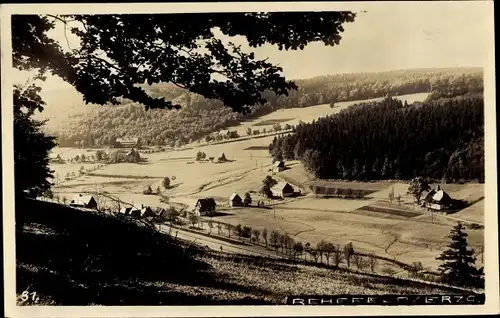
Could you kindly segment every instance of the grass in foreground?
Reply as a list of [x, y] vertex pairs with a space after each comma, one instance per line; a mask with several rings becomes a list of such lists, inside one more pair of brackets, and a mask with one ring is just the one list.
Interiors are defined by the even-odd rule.
[[153, 227], [129, 219], [77, 210], [56, 204], [27, 200], [16, 204], [17, 289], [18, 299], [23, 291], [36, 292], [40, 298], [37, 303], [31, 300], [25, 302], [19, 301], [19, 305], [142, 305], [275, 304], [284, 303], [286, 296], [292, 294], [354, 294], [416, 293], [423, 294], [446, 292], [460, 292], [452, 288], [434, 287], [425, 283], [409, 282], [394, 278], [386, 278], [291, 263], [285, 260], [271, 260], [263, 258], [207, 252], [155, 231]]

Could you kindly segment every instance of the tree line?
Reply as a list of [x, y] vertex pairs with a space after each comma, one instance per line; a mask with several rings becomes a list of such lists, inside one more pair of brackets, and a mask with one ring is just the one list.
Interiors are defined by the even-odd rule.
[[269, 147], [271, 155], [277, 160], [286, 159], [300, 159], [306, 168], [318, 178], [327, 179], [369, 180], [391, 179], [408, 180], [419, 176], [449, 182], [458, 182], [472, 180], [484, 182], [484, 104], [483, 97], [474, 95], [426, 101], [422, 104], [411, 105], [389, 97], [379, 102], [366, 103], [344, 110], [337, 114], [321, 118], [309, 124], [301, 123], [294, 129], [294, 133], [285, 136], [275, 137]]
[[336, 102], [359, 100], [382, 97], [386, 95], [398, 95], [427, 92], [435, 99], [468, 91], [483, 92], [482, 70], [474, 68], [454, 68], [450, 69], [429, 69], [396, 71], [376, 73], [360, 73], [323, 76], [297, 81], [298, 90], [288, 90], [288, 96], [275, 94], [264, 90], [263, 95], [268, 101], [264, 104], [253, 105], [249, 114], [236, 113], [217, 100], [205, 98], [170, 84], [159, 84], [143, 87], [147, 93], [155, 98], [163, 97], [183, 107], [179, 110], [168, 111], [159, 109], [145, 110], [141, 105], [121, 98], [122, 106], [99, 106], [98, 111], [86, 112], [71, 115], [65, 124], [47, 122], [52, 134], [56, 136], [60, 146], [95, 146], [108, 145], [117, 137], [139, 137], [149, 145], [158, 145], [179, 146], [203, 138], [213, 132], [235, 126], [244, 120], [263, 116], [281, 108], [314, 106], [320, 104], [330, 104], [334, 106]]

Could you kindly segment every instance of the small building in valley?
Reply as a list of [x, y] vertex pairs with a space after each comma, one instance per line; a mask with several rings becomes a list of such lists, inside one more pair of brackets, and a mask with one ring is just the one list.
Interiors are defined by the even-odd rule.
[[195, 213], [199, 215], [208, 214], [215, 212], [216, 208], [216, 201], [212, 198], [206, 198], [202, 199], [198, 199], [194, 209]]
[[70, 202], [70, 206], [87, 208], [90, 209], [97, 209], [97, 202], [93, 196], [91, 195], [85, 195], [79, 194], [74, 197]]
[[140, 213], [140, 217], [142, 218], [155, 217], [156, 215], [156, 214], [151, 207], [147, 206], [141, 205]]
[[56, 163], [60, 164], [65, 163], [65, 162], [60, 155], [61, 154], [56, 154], [58, 155], [51, 155], [49, 158], [50, 163]]
[[227, 160], [225, 153], [221, 153], [221, 154], [218, 158], [218, 162], [226, 162]]
[[294, 189], [289, 183], [285, 182], [280, 182], [271, 188], [272, 195], [275, 197], [280, 197], [284, 198], [285, 197], [290, 197], [294, 195]]
[[285, 168], [285, 162], [281, 160], [274, 162], [273, 167], [273, 171], [275, 172], [279, 172], [284, 170]]
[[431, 190], [426, 196], [423, 202], [424, 207], [429, 208], [433, 210], [446, 210], [452, 206], [453, 201], [449, 194], [447, 193], [438, 185], [435, 189]]
[[229, 205], [232, 207], [242, 206], [243, 201], [241, 197], [236, 193], [233, 193], [229, 198]]

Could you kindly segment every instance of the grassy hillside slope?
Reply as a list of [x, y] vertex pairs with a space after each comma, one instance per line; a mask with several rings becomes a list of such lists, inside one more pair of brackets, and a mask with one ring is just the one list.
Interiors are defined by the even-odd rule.
[[343, 293], [371, 294], [408, 293], [428, 294], [444, 292], [451, 293], [460, 291], [453, 288], [372, 275], [349, 272], [340, 269], [315, 267], [283, 260], [272, 260], [256, 257], [228, 255], [200, 250], [191, 245], [157, 232], [152, 226], [125, 218], [82, 211], [51, 203], [30, 200], [17, 203], [16, 212], [17, 294], [21, 305], [34, 305], [33, 301], [22, 303], [20, 296], [23, 291], [36, 292], [40, 296], [37, 305], [166, 305], [241, 304], [282, 304], [288, 294]]

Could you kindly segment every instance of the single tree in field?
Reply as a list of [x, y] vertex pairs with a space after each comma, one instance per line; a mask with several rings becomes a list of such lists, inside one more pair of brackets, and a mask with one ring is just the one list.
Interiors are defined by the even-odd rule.
[[329, 265], [329, 262], [332, 255], [335, 251], [335, 247], [332, 243], [328, 242], [326, 242], [323, 247], [323, 252], [327, 261], [327, 265]]
[[451, 229], [449, 236], [450, 240], [448, 245], [448, 249], [442, 252], [442, 254], [436, 259], [444, 262], [439, 267], [439, 269], [443, 283], [464, 287], [473, 287], [484, 288], [484, 273], [483, 268], [477, 268], [475, 264], [476, 258], [474, 255], [474, 250], [469, 248], [467, 236], [468, 236], [462, 223], [459, 223]]
[[180, 215], [180, 212], [172, 206], [170, 206], [166, 211], [166, 217], [168, 221], [170, 224], [170, 228], [169, 232], [171, 232], [173, 225], [174, 221], [175, 223], [177, 219]]
[[252, 228], [247, 226], [243, 226], [241, 232], [242, 232], [241, 236], [244, 238], [249, 238], [251, 241], [252, 232]]
[[253, 229], [252, 232], [253, 237], [253, 241], [257, 243], [257, 244], [259, 243], [260, 235], [261, 231], [258, 229]]
[[428, 181], [421, 177], [418, 177], [411, 180], [410, 183], [407, 193], [413, 195], [413, 196], [417, 202], [417, 204], [420, 204], [421, 198], [424, 192], [426, 191], [430, 191], [431, 189], [429, 184]]
[[222, 227], [223, 225], [218, 221], [217, 220], [216, 225], [218, 232], [219, 236], [221, 233]]
[[369, 255], [369, 264], [371, 272], [375, 272], [376, 267], [377, 263], [377, 259], [371, 252]]
[[354, 252], [352, 243], [350, 242], [344, 246], [344, 257], [346, 260], [348, 267], [350, 267], [352, 257]]
[[309, 251], [309, 253], [314, 260], [316, 264], [317, 262], [318, 264], [319, 258], [319, 254], [317, 250], [311, 248]]
[[265, 227], [262, 231], [261, 235], [265, 243], [266, 248], [268, 245], [268, 231]]
[[304, 244], [303, 246], [302, 242], [295, 242], [293, 245], [293, 252], [294, 250], [293, 257], [294, 259], [298, 257], [303, 253], [304, 249]]
[[251, 127], [248, 127], [246, 131], [247, 135], [250, 136], [252, 135], [252, 131]]
[[162, 184], [165, 189], [169, 189], [171, 182], [169, 177], [167, 176], [165, 176], [162, 182]]
[[244, 196], [243, 202], [244, 206], [250, 206], [252, 202], [252, 200], [251, 196], [249, 192], [246, 192]]
[[199, 220], [198, 216], [192, 213], [190, 213], [188, 218], [190, 222], [191, 223], [193, 228], [194, 228], [196, 224], [197, 224]]
[[320, 259], [321, 262], [323, 262], [323, 258], [325, 247], [327, 244], [328, 243], [324, 240], [322, 240], [318, 242], [316, 246], [316, 251], [318, 252]]
[[240, 240], [243, 234], [243, 228], [241, 224], [238, 224], [235, 228], [235, 232], [236, 232], [239, 238]]
[[391, 190], [388, 195], [389, 200], [391, 204], [392, 204], [392, 203], [395, 198], [394, 189], [392, 186]]
[[270, 198], [272, 197], [272, 193], [271, 188], [274, 186], [278, 183], [275, 179], [268, 175], [263, 179], [262, 184], [263, 184], [261, 190], [260, 189], [261, 194], [262, 194]]
[[231, 232], [233, 228], [234, 227], [230, 224], [225, 224], [225, 227], [228, 233], [228, 237], [231, 237]]
[[310, 255], [311, 248], [311, 244], [308, 242], [306, 242], [304, 246], [304, 252], [305, 250], [304, 256], [306, 261], [307, 260], [306, 258], [306, 254], [309, 253]]
[[210, 235], [212, 230], [214, 226], [214, 225], [212, 220], [208, 220], [207, 224], [209, 228], [209, 233]]
[[398, 203], [398, 205], [401, 205], [402, 199], [401, 195], [399, 193], [397, 197], [396, 198], [396, 199]]
[[337, 245], [335, 248], [333, 255], [333, 262], [336, 267], [338, 267], [342, 261], [342, 259], [343, 253], [340, 245]]
[[277, 251], [280, 245], [281, 238], [281, 234], [276, 230], [272, 230], [270, 236], [269, 241], [271, 245], [272, 246], [274, 247], [276, 251]]

